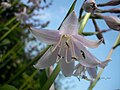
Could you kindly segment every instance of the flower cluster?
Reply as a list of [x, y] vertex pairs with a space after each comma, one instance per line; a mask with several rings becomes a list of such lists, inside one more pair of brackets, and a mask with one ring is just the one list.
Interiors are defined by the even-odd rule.
[[[98, 7], [109, 6], [115, 6], [120, 4], [120, 0], [112, 0], [106, 3], [100, 4], [97, 5], [95, 1], [96, 0], [85, 0], [82, 7], [85, 11], [94, 14], [92, 13], [96, 13], [95, 16], [99, 17], [100, 18], [104, 19], [109, 28], [117, 31], [120, 31], [120, 18], [116, 16], [112, 16], [112, 15], [107, 16], [100, 14], [101, 13], [107, 13], [105, 12], [114, 13], [120, 13], [120, 8], [114, 8], [106, 10], [99, 9]], [[99, 14], [97, 13], [98, 12], [99, 12]]]

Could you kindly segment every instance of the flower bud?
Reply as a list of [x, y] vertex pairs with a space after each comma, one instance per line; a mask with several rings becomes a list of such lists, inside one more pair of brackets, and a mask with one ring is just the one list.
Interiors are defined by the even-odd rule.
[[85, 11], [91, 13], [95, 12], [96, 8], [97, 10], [97, 4], [96, 6], [95, 0], [85, 0], [82, 7]]
[[120, 8], [111, 8], [113, 9], [102, 10], [101, 14], [102, 13], [107, 13], [105, 12], [114, 13], [120, 13]]
[[100, 14], [96, 14], [97, 16], [103, 18], [108, 26], [110, 26], [108, 27], [114, 30], [119, 31], [120, 31], [120, 19], [116, 16], [105, 16]]
[[115, 6], [120, 4], [120, 0], [111, 0], [111, 1], [101, 4], [96, 5], [99, 6], [101, 7], [104, 6]]

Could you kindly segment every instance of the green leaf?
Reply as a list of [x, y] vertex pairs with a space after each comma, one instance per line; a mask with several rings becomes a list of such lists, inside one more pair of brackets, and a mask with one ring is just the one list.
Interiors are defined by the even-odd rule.
[[51, 75], [46, 82], [43, 87], [42, 90], [49, 90], [49, 89], [55, 80], [60, 71], [60, 65], [58, 64], [54, 70]]
[[45, 70], [43, 70], [40, 75], [39, 80], [41, 88], [43, 87], [46, 82], [48, 78]]
[[2, 86], [1, 85], [0, 90], [18, 90], [18, 89], [11, 85], [6, 84]]
[[0, 41], [3, 39], [10, 33], [14, 30], [15, 30], [15, 28], [21, 23], [19, 22], [17, 23], [8, 31], [1, 37], [0, 36]]

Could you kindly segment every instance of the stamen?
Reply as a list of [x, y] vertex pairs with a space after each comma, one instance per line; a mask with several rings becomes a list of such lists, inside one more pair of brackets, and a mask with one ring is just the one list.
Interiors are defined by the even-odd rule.
[[[59, 62], [62, 58], [65, 58], [64, 57], [60, 55], [60, 52], [61, 52], [61, 47], [60, 48], [58, 52], [58, 57], [57, 57], [56, 62]], [[59, 43], [62, 44], [62, 43]], [[61, 45], [60, 46], [61, 46]]]
[[72, 39], [71, 41], [71, 49], [72, 57], [75, 57], [77, 59], [76, 57], [74, 45]]
[[60, 57], [62, 56], [58, 54], [59, 59]]
[[[69, 45], [70, 48], [66, 48], [66, 63], [69, 63], [75, 60], [77, 60], [77, 58], [75, 52], [74, 45], [70, 37], [69, 40], [70, 40], [68, 45]], [[71, 60], [72, 61], [68, 61], [67, 58], [68, 53], [68, 49], [70, 49], [72, 55]]]
[[68, 61], [68, 49], [70, 48], [66, 48], [66, 53], [65, 57], [67, 57], [65, 59], [66, 63], [71, 63], [73, 60]]
[[81, 53], [84, 59], [85, 59], [85, 54], [81, 49]]
[[63, 35], [61, 35], [60, 38], [59, 42], [57, 43], [52, 51], [52, 52], [58, 47], [61, 42]]
[[58, 55], [58, 56], [56, 60], [56, 62], [58, 62], [62, 59], [65, 58], [59, 54]]
[[66, 44], [69, 49], [70, 47], [67, 41], [64, 43]]
[[67, 56], [68, 58], [68, 48], [66, 48], [66, 52], [65, 55], [66, 53], [65, 57], [67, 57], [65, 59], [66, 63], [69, 63]]
[[77, 57], [73, 56], [72, 55], [71, 59], [77, 60]]

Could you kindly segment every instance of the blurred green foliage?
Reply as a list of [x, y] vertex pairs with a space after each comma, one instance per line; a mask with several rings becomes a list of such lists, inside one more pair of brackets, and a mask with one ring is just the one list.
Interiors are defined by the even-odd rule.
[[[31, 41], [35, 41], [36, 39], [32, 37], [30, 37], [30, 33], [27, 28], [25, 24], [26, 23], [20, 23], [22, 22], [18, 21], [16, 16], [14, 14], [22, 11], [25, 6], [27, 8], [32, 11], [29, 11], [29, 14], [33, 14], [34, 10], [36, 10], [36, 8], [34, 8], [30, 9], [32, 6], [28, 6], [20, 1], [21, 0], [0, 0], [0, 90], [18, 90], [15, 88], [20, 88], [23, 90], [23, 88], [27, 90], [39, 90], [41, 87], [42, 86], [38, 83], [42, 81], [41, 80], [45, 82], [46, 79], [43, 78], [47, 78], [47, 75], [45, 70], [42, 70], [40, 75], [39, 71], [35, 71], [35, 68], [34, 70], [33, 65], [41, 56], [47, 49], [40, 53], [36, 53], [38, 54], [34, 56], [31, 56], [32, 51], [38, 50], [36, 51], [41, 52], [35, 47], [36, 48], [29, 47], [27, 47], [33, 50], [25, 52], [26, 44], [26, 43]], [[11, 4], [11, 7], [6, 7], [2, 5], [3, 2]], [[47, 26], [48, 22], [47, 24], [41, 24], [40, 26], [44, 25], [44, 27]], [[38, 44], [42, 47], [42, 43]], [[42, 79], [39, 77], [44, 76]], [[46, 0], [43, 0], [43, 2], [46, 2]], [[21, 88], [23, 85], [24, 87]], [[41, 3], [42, 2], [38, 3], [41, 4]], [[14, 86], [9, 86], [12, 85]], [[7, 85], [8, 84], [10, 85]]]

